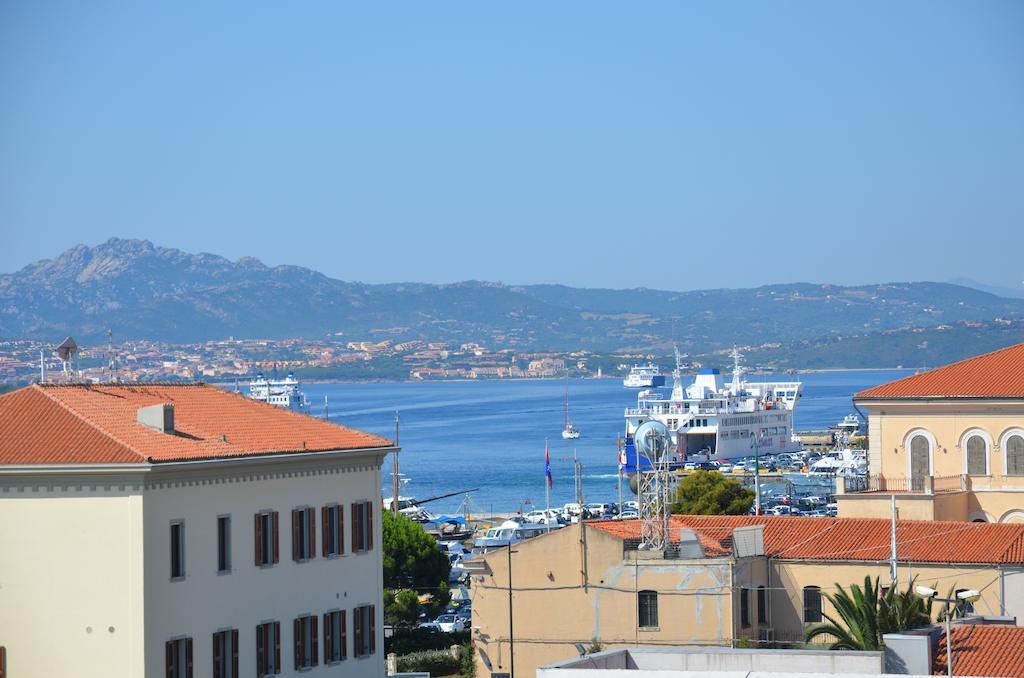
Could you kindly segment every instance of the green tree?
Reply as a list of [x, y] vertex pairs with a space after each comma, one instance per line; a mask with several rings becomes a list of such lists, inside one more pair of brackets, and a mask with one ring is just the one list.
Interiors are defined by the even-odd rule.
[[696, 471], [686, 476], [679, 484], [671, 510], [674, 514], [701, 515], [739, 515], [746, 514], [754, 502], [754, 491], [743, 487], [738, 480], [726, 477], [717, 471]]
[[406, 589], [435, 592], [443, 584], [446, 589], [451, 566], [448, 557], [439, 549], [434, 538], [425, 533], [421, 525], [400, 514], [396, 515], [389, 511], [384, 511], [382, 517], [384, 587], [397, 590]]
[[389, 624], [399, 628], [407, 629], [416, 625], [420, 611], [419, 595], [416, 591], [409, 589], [404, 589], [399, 591], [385, 590], [385, 621]]
[[805, 638], [808, 642], [820, 636], [831, 636], [835, 638], [829, 648], [835, 650], [879, 650], [883, 648], [882, 638], [884, 634], [902, 631], [927, 625], [931, 622], [930, 605], [913, 592], [913, 579], [905, 591], [898, 591], [893, 586], [881, 594], [878, 578], [865, 577], [863, 588], [855, 584], [850, 586], [849, 591], [836, 583], [836, 594], [825, 594], [826, 599], [831, 603], [839, 618], [823, 613], [826, 622], [816, 624], [807, 630]]

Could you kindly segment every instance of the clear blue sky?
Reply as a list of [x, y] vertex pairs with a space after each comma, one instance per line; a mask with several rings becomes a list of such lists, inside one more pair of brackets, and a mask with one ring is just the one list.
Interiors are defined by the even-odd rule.
[[7, 0], [0, 9], [0, 271], [9, 272], [80, 242], [96, 244], [112, 236], [146, 238], [165, 246], [309, 266], [338, 278], [368, 282], [486, 280], [676, 289], [743, 286], [802, 280], [844, 283], [966, 277], [1019, 289], [1024, 273], [1024, 3], [1019, 0], [942, 2], [696, 2], [375, 3], [48, 2]]

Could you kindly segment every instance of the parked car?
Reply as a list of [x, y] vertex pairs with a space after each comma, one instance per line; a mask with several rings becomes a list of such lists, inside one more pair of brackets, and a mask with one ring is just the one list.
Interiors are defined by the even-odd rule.
[[449, 633], [468, 629], [469, 623], [467, 620], [454, 614], [442, 614], [434, 621], [442, 632]]
[[561, 517], [559, 513], [551, 508], [547, 510], [537, 510], [531, 511], [524, 516], [525, 522], [536, 524], [557, 524], [561, 521]]
[[428, 621], [418, 625], [418, 628], [427, 630], [432, 631], [441, 631], [439, 624], [433, 621]]
[[591, 517], [599, 517], [606, 513], [611, 515], [612, 511], [612, 508], [610, 504], [604, 503], [589, 503], [585, 505], [585, 509]]
[[702, 462], [698, 462], [696, 465], [696, 470], [713, 471], [717, 471], [721, 470], [719, 465], [717, 462], [707, 461]]
[[627, 509], [619, 514], [614, 518], [619, 519], [631, 519], [638, 518], [638, 512], [631, 509]]

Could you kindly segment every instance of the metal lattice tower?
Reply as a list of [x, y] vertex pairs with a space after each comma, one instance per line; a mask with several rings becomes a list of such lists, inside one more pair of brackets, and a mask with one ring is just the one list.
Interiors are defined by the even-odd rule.
[[[671, 500], [669, 489], [671, 480], [670, 467], [670, 441], [667, 430], [664, 425], [656, 421], [648, 421], [638, 427], [634, 436], [637, 455], [638, 496], [639, 514], [641, 525], [641, 542], [639, 546], [641, 550], [657, 551], [665, 549], [669, 543], [669, 520]], [[650, 468], [641, 468], [641, 459], [650, 462]]]

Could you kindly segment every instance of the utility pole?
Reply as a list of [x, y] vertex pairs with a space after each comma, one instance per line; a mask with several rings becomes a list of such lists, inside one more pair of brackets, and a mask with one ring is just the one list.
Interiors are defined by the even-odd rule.
[[896, 497], [894, 493], [891, 496], [891, 545], [890, 570], [891, 586], [895, 587], [897, 582], [897, 514]]
[[399, 442], [400, 420], [399, 410], [395, 411], [395, 434], [392, 471], [393, 479], [393, 489], [392, 512], [397, 514], [399, 510]]
[[761, 502], [760, 479], [759, 450], [759, 436], [756, 432], [753, 436], [753, 443], [755, 454], [754, 484], [755, 490], [755, 515], [760, 516], [761, 514]]
[[507, 547], [508, 585], [508, 602], [509, 628], [510, 678], [514, 678], [514, 637], [513, 614], [513, 599], [512, 576], [512, 546], [511, 539]]

